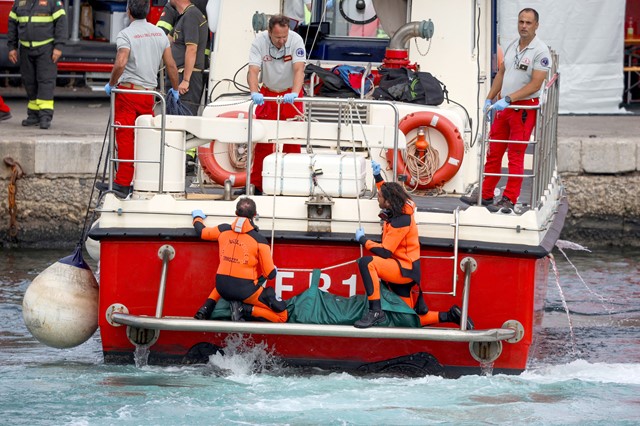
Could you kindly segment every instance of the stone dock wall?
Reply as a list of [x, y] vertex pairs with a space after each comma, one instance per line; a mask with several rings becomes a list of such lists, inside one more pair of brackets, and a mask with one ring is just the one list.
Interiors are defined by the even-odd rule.
[[[2, 141], [0, 136], [0, 159], [11, 158], [21, 164], [25, 176], [17, 180], [15, 226], [16, 234], [12, 236], [9, 188], [13, 169], [3, 162], [0, 167], [0, 247], [18, 247], [63, 248], [72, 247], [81, 240], [82, 231], [92, 190], [97, 160], [100, 155], [103, 141], [93, 140], [26, 140], [18, 142]], [[570, 210], [561, 238], [589, 247], [600, 246], [640, 246], [640, 198], [637, 192], [640, 187], [640, 139], [589, 137], [559, 138], [558, 157], [560, 171], [569, 196]]]

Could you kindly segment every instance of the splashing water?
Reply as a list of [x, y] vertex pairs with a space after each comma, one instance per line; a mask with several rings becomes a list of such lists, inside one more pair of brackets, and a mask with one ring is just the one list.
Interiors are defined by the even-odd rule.
[[482, 362], [480, 363], [481, 371], [481, 375], [484, 376], [489, 377], [493, 375], [494, 362]]
[[562, 251], [562, 249], [568, 249], [582, 251], [586, 251], [590, 253], [591, 253], [591, 250], [579, 244], [570, 241], [562, 240], [558, 239], [560, 240], [557, 240], [555, 246]]
[[575, 356], [577, 355], [577, 351], [574, 330], [569, 308], [568, 307], [565, 296], [561, 287], [560, 282], [559, 274], [555, 260], [552, 254], [549, 254], [550, 261], [556, 279], [555, 280], [559, 293], [563, 307], [566, 313], [568, 322], [571, 339], [572, 355]]
[[257, 373], [273, 372], [282, 369], [280, 362], [275, 356], [273, 349], [268, 347], [266, 343], [262, 342], [256, 342], [250, 337], [245, 338], [239, 334], [232, 334], [225, 339], [224, 354], [218, 353], [211, 355], [209, 359], [209, 364], [215, 369], [224, 372], [223, 375], [231, 375], [246, 376]]
[[577, 268], [571, 261], [563, 249], [567, 249], [591, 252], [590, 250], [578, 244], [568, 241], [563, 240], [559, 240], [555, 243], [557, 248], [574, 270], [579, 280], [591, 295], [600, 300], [601, 305], [606, 312], [611, 316], [615, 312], [611, 304], [611, 301], [595, 291], [590, 287], [582, 277]]
[[134, 352], [134, 360], [136, 368], [142, 368], [148, 366], [148, 360], [150, 352], [149, 345], [136, 345]]

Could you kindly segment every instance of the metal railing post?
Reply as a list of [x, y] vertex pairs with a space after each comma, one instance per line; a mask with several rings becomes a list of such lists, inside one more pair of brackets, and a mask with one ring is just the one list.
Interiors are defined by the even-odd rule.
[[166, 287], [166, 282], [168, 270], [168, 264], [175, 256], [175, 251], [173, 247], [169, 245], [162, 245], [158, 251], [158, 256], [162, 262], [162, 267], [156, 311], [156, 318], [161, 318], [163, 313], [164, 299]]
[[470, 257], [465, 257], [462, 261], [460, 265], [462, 270], [465, 272], [464, 285], [463, 289], [460, 328], [463, 332], [467, 330], [468, 308], [469, 298], [469, 294], [471, 277], [471, 273], [477, 269], [477, 265], [476, 260]]

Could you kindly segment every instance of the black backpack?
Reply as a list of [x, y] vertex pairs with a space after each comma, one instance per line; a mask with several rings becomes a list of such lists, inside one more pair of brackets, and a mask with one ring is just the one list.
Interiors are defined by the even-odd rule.
[[403, 67], [401, 68], [382, 68], [378, 70], [382, 77], [378, 86], [373, 93], [373, 98], [380, 100], [389, 100], [438, 106], [443, 103], [445, 98], [448, 97], [446, 86], [430, 73], [426, 72], [417, 72]]
[[309, 78], [314, 72], [321, 83], [318, 93], [314, 93], [317, 95], [326, 97], [343, 98], [355, 97], [356, 95], [353, 89], [345, 83], [344, 79], [339, 75], [333, 72], [333, 70], [327, 70], [319, 66], [311, 64], [307, 64], [305, 68], [305, 77]]

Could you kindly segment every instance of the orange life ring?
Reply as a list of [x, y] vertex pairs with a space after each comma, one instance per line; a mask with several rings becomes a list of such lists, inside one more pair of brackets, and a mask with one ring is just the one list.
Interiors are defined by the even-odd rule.
[[[437, 113], [429, 111], [423, 111], [409, 114], [402, 118], [399, 123], [399, 130], [406, 135], [413, 130], [423, 127], [430, 127], [440, 132], [446, 141], [448, 149], [447, 157], [442, 166], [435, 172], [431, 181], [425, 185], [418, 185], [418, 189], [431, 189], [442, 185], [454, 177], [460, 168], [464, 157], [464, 142], [457, 127], [447, 118]], [[404, 159], [399, 155], [397, 160], [398, 174], [405, 174], [409, 176], [409, 185], [414, 177], [408, 174]], [[387, 150], [386, 155], [388, 163], [392, 165], [393, 157], [393, 150]]]
[[[246, 184], [247, 174], [246, 169], [243, 171], [230, 171], [223, 168], [216, 159], [214, 153], [214, 146], [217, 140], [212, 140], [210, 144], [198, 147], [198, 159], [206, 175], [218, 184], [223, 185], [226, 179], [231, 179], [233, 183], [233, 187], [245, 186]], [[246, 115], [246, 111], [229, 111], [218, 115], [219, 117], [238, 118]]]

